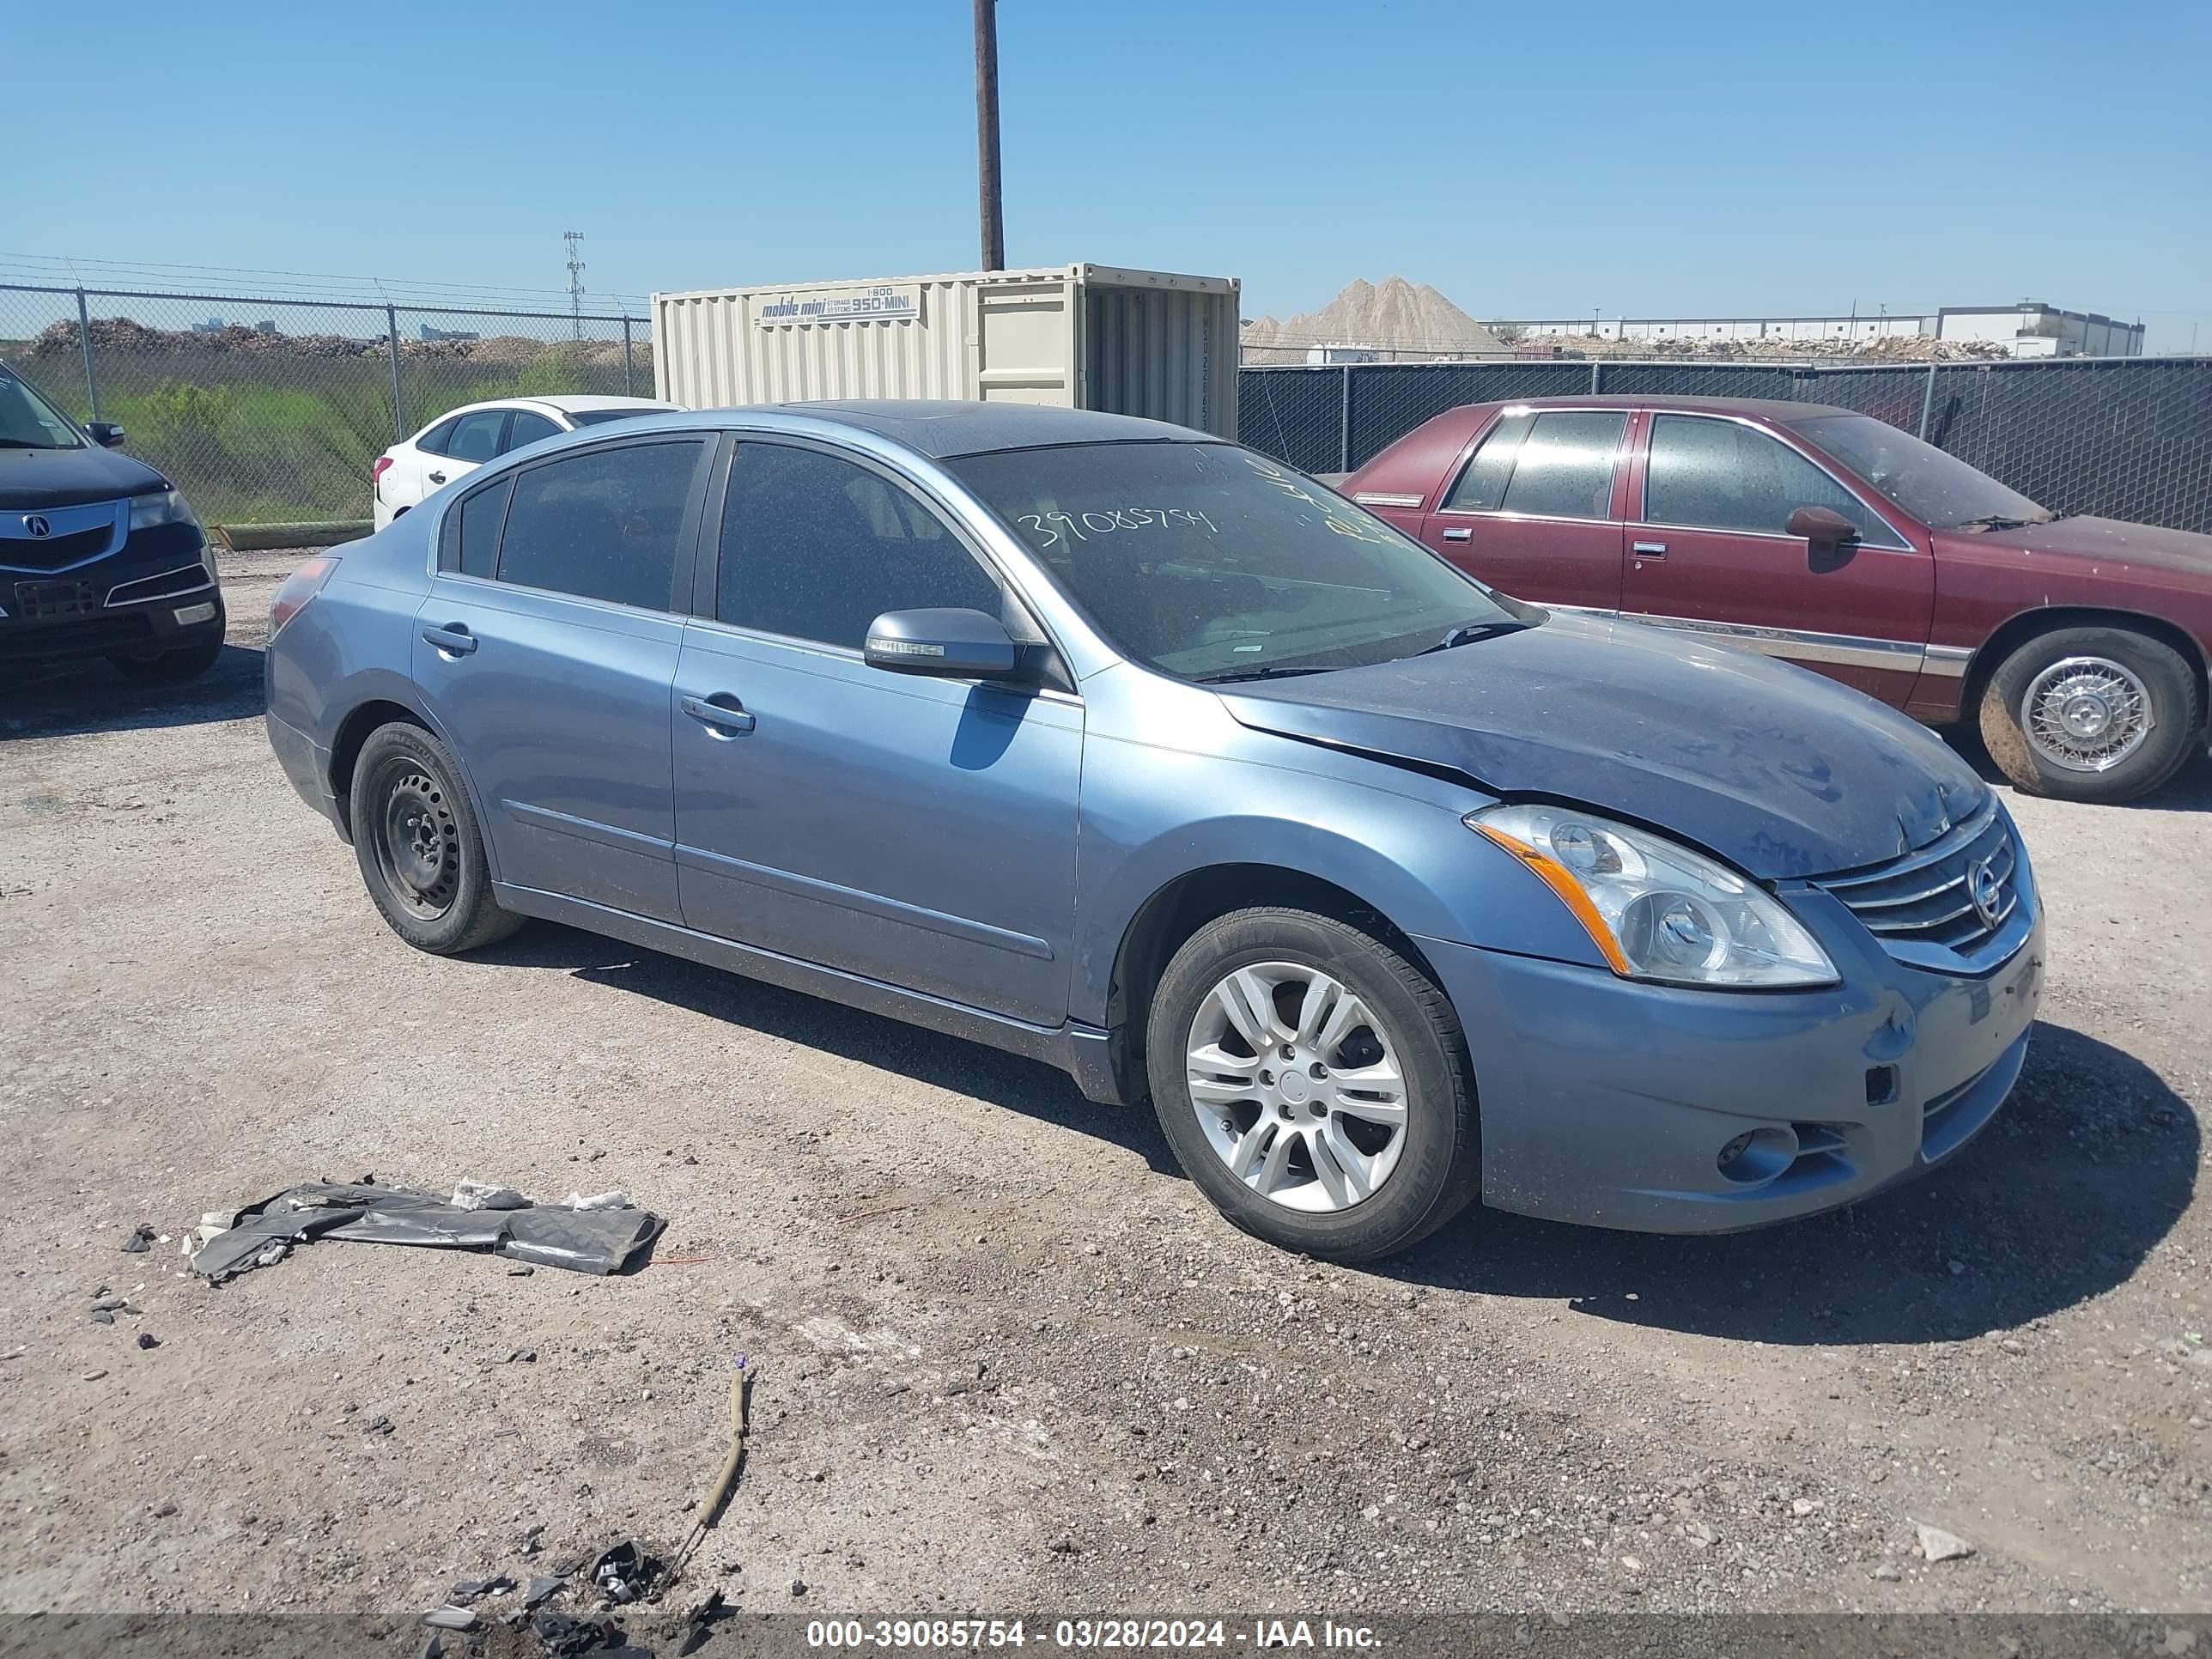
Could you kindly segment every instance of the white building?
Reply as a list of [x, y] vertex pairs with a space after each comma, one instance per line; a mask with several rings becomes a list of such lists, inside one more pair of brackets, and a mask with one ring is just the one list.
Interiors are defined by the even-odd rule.
[[1520, 329], [1523, 337], [1596, 337], [1606, 340], [1754, 342], [1772, 340], [1863, 342], [1887, 337], [1933, 335], [1937, 318], [1929, 314], [1878, 314], [1867, 316], [1693, 319], [1592, 319], [1517, 321], [1500, 325]]
[[2000, 343], [2016, 357], [2142, 356], [2144, 325], [2123, 324], [2104, 315], [2058, 310], [2039, 301], [2024, 301], [2011, 306], [1990, 307], [1942, 307], [1938, 313], [1936, 336], [1942, 339], [1984, 341]]

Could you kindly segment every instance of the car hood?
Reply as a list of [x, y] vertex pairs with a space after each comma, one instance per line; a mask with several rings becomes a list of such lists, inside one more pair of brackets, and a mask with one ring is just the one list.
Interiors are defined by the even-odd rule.
[[166, 479], [142, 462], [100, 447], [64, 450], [0, 447], [0, 510], [24, 513], [103, 501], [168, 487]]
[[1939, 555], [1947, 545], [1983, 553], [1997, 547], [2014, 548], [2025, 553], [2059, 556], [2124, 574], [2132, 567], [2141, 570], [2191, 578], [2212, 589], [2212, 535], [2082, 515], [1988, 532], [1942, 530], [1936, 532]]
[[1233, 717], [1252, 728], [1460, 775], [1494, 794], [1569, 799], [1685, 837], [1764, 880], [1811, 876], [1879, 863], [1930, 841], [1981, 807], [1988, 792], [1977, 775], [1931, 732], [1872, 699], [1805, 671], [1647, 628], [1554, 614], [1543, 625], [1396, 662], [1221, 690]]

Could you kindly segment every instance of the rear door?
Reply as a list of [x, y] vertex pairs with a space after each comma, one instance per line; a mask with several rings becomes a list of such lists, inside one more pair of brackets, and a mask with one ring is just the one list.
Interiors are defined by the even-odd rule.
[[501, 453], [510, 411], [503, 407], [471, 411], [459, 416], [446, 438], [443, 455], [428, 457], [425, 472], [425, 495], [459, 478]]
[[502, 454], [556, 434], [565, 429], [549, 416], [537, 410], [517, 408], [513, 412], [500, 449]]
[[467, 489], [444, 514], [432, 591], [418, 614], [413, 675], [467, 770], [500, 881], [670, 922], [678, 920], [671, 749], [671, 688], [684, 626], [674, 595], [688, 592], [711, 437], [646, 438], [560, 453]]
[[1620, 606], [1623, 529], [1614, 513], [1617, 489], [1626, 469], [1627, 412], [1616, 410], [1508, 410], [1483, 434], [1421, 529], [1424, 542], [1486, 584], [1524, 600], [1611, 617]]
[[[1749, 421], [1715, 415], [1656, 412], [1646, 417], [1632, 488], [1638, 517], [1629, 527], [1622, 616], [1791, 660], [1899, 706], [1908, 699], [1923, 659], [1935, 600], [1932, 559], [1857, 495], [1802, 452]], [[1860, 528], [1861, 540], [1831, 557], [1814, 559], [1806, 541], [1785, 532], [1790, 513], [1805, 505], [1832, 508]]]

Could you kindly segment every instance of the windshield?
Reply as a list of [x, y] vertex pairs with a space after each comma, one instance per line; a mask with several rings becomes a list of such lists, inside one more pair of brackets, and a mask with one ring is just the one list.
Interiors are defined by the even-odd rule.
[[579, 428], [622, 419], [676, 412], [672, 406], [605, 408], [570, 411], [569, 417]]
[[27, 385], [0, 370], [0, 447], [70, 450], [83, 445], [69, 422]]
[[1932, 526], [1945, 529], [1985, 523], [1996, 525], [2039, 522], [2054, 516], [2041, 506], [1953, 456], [1884, 422], [1862, 414], [1816, 417], [1792, 423], [1794, 430], [1854, 472], [1906, 513]]
[[1123, 654], [1166, 672], [1195, 679], [1259, 678], [1269, 671], [1316, 671], [1394, 659], [1433, 646], [1454, 629], [1521, 626], [1522, 614], [1365, 510], [1271, 459], [1228, 444], [1129, 442], [1000, 452], [954, 459], [946, 464], [1007, 523]]

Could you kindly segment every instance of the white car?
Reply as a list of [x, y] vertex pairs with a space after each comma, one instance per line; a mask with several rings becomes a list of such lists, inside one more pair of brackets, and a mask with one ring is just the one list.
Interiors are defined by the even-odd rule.
[[380, 456], [371, 470], [374, 526], [380, 531], [440, 488], [495, 457], [558, 433], [643, 414], [672, 412], [675, 406], [651, 399], [616, 396], [558, 396], [501, 399], [471, 404], [451, 411]]

